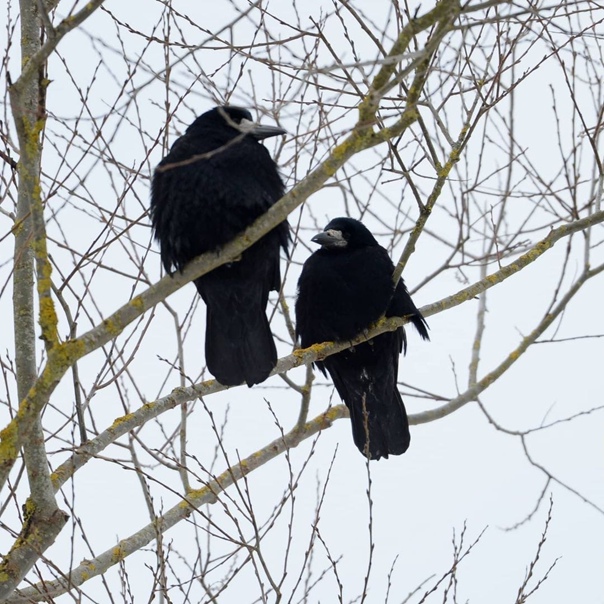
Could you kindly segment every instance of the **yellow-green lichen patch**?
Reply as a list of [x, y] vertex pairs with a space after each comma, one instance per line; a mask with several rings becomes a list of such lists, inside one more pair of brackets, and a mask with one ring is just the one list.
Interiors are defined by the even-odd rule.
[[[250, 472], [250, 465], [254, 466], [247, 461], [249, 460], [241, 460], [241, 461], [239, 465], [242, 477]], [[259, 454], [257, 452], [252, 455], [252, 459]]]
[[329, 159], [324, 165], [325, 174], [329, 177], [333, 176], [339, 167], [351, 156], [363, 148], [363, 140], [367, 140], [372, 134], [372, 130], [366, 130], [364, 137], [361, 133], [356, 132], [349, 138], [339, 145], [335, 147]]
[[119, 335], [123, 331], [123, 327], [120, 321], [112, 318], [109, 318], [103, 321], [103, 325], [106, 331], [111, 337], [115, 337]]
[[125, 559], [126, 555], [121, 542], [119, 544], [112, 549], [112, 560], [114, 563], [122, 560]]
[[204, 497], [208, 491], [208, 487], [203, 487], [199, 489], [192, 489], [188, 491], [184, 499], [179, 502], [178, 507], [182, 509], [188, 509], [192, 507], [191, 502], [200, 499]]
[[51, 473], [50, 478], [52, 484], [55, 489], [59, 488], [59, 486], [63, 484], [67, 477], [68, 470], [65, 466], [61, 466]]
[[70, 366], [85, 355], [87, 351], [85, 341], [80, 339], [73, 340], [70, 340], [54, 348], [51, 354], [49, 355], [49, 359], [52, 364], [53, 368], [66, 368]]
[[[21, 120], [25, 142], [25, 146], [24, 150], [29, 159], [35, 157], [41, 153], [39, 137], [45, 126], [45, 119], [38, 119], [34, 121], [33, 126], [27, 117], [23, 116]], [[39, 179], [37, 174], [33, 176], [36, 178], [36, 182], [39, 183]], [[39, 192], [39, 185], [38, 183], [38, 194]]]
[[330, 345], [332, 343], [326, 342], [328, 343], [317, 343], [310, 346], [307, 350], [308, 352], [312, 352], [315, 354], [319, 355], [325, 351]]
[[142, 405], [142, 410], [146, 411], [144, 412], [149, 412], [154, 410], [154, 408], [158, 405], [154, 402], [147, 402]]
[[[43, 334], [48, 335], [55, 332], [55, 330], [58, 324], [58, 319], [53, 301], [49, 296], [43, 296], [40, 300], [39, 317], [39, 321]], [[54, 337], [50, 336], [54, 339]]]
[[383, 326], [386, 325], [389, 319], [384, 316], [382, 316], [373, 324], [372, 328], [378, 328]]
[[34, 502], [31, 498], [28, 498], [21, 508], [23, 508], [24, 518], [25, 521], [29, 520], [33, 515], [35, 513], [36, 507], [36, 506]]
[[18, 435], [17, 424], [13, 419], [0, 433], [0, 464], [3, 464], [7, 462], [11, 462], [16, 459], [18, 452]]
[[38, 404], [37, 398], [40, 396], [48, 395], [61, 378], [66, 370], [85, 354], [86, 350], [85, 343], [79, 340], [73, 340], [60, 345], [54, 346], [49, 352], [49, 360], [44, 370], [30, 390], [27, 397], [24, 401], [25, 405], [33, 403]]
[[188, 491], [184, 499], [178, 504], [180, 508], [191, 512], [194, 506], [198, 506], [202, 503], [215, 503], [217, 500], [217, 495], [210, 487], [206, 486], [198, 489], [192, 489]]
[[135, 417], [133, 413], [130, 413], [123, 416], [116, 418], [112, 424], [110, 428], [110, 430], [114, 430], [126, 422], [130, 421]]
[[83, 567], [81, 571], [80, 576], [83, 582], [86, 581], [96, 575], [96, 565], [90, 560], [83, 560], [79, 566]]
[[145, 308], [145, 304], [143, 299], [140, 295], [135, 297], [130, 301], [130, 305], [137, 310], [142, 312]]
[[51, 285], [52, 267], [51, 263], [47, 260], [47, 248], [44, 240], [39, 240], [34, 246], [34, 250], [39, 260], [43, 261], [38, 272], [38, 291], [41, 293], [50, 289]]

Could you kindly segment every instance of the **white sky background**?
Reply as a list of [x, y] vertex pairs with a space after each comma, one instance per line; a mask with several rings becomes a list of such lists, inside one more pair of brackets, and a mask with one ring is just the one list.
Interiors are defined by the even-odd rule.
[[[264, 49], [255, 49], [233, 91], [243, 54], [224, 65], [230, 54], [194, 25], [216, 32], [236, 16], [231, 2], [215, 0], [211, 11], [188, 2], [172, 2], [173, 8], [192, 19], [177, 18], [168, 33], [161, 21], [162, 3], [108, 1], [105, 6], [122, 25], [101, 10], [62, 42], [50, 65], [48, 141], [44, 153], [45, 191], [48, 199], [49, 231], [57, 285], [73, 269], [73, 259], [60, 243], [65, 238], [80, 254], [95, 249], [94, 261], [85, 266], [86, 287], [77, 276], [71, 281], [78, 292], [88, 289], [86, 315], [66, 292], [81, 333], [147, 286], [136, 281], [135, 253], [152, 283], [160, 277], [160, 263], [146, 217], [150, 174], [162, 156], [163, 129], [166, 123], [163, 46], [144, 37], [180, 39], [201, 47], [193, 52], [173, 47], [167, 59], [171, 64], [169, 145], [202, 112], [223, 101], [250, 107], [264, 123], [274, 123], [273, 112], [292, 136], [268, 142], [290, 189], [355, 125], [357, 96], [328, 74], [320, 80], [335, 89], [322, 92], [321, 102], [340, 104], [327, 116], [318, 114], [316, 90], [291, 81], [288, 76], [309, 77], [300, 59], [316, 39], [293, 40], [271, 51], [283, 68], [269, 70]], [[368, 602], [384, 602], [390, 568], [396, 558], [389, 602], [400, 602], [423, 581], [448, 571], [452, 558], [452, 534], [467, 525], [466, 544], [489, 527], [459, 571], [458, 601], [513, 603], [544, 526], [548, 506], [545, 500], [531, 521], [511, 532], [503, 530], [522, 521], [532, 510], [547, 478], [527, 461], [519, 438], [494, 429], [474, 402], [446, 418], [412, 428], [412, 446], [406, 455], [370, 464], [374, 551]], [[295, 493], [292, 560], [286, 586], [294, 583], [310, 538], [319, 485], [324, 486], [333, 459], [319, 524], [320, 533], [337, 565], [345, 603], [361, 594], [369, 553], [367, 464], [354, 446], [347, 418], [321, 434]], [[506, 430], [524, 430], [603, 405], [603, 341], [597, 338], [536, 345], [480, 398], [490, 414]], [[417, 207], [405, 181], [379, 170], [388, 151], [385, 144], [354, 158], [336, 177], [366, 170], [341, 186], [333, 182], [306, 202], [285, 292], [292, 310], [300, 264], [308, 256], [311, 236], [331, 218], [348, 213], [362, 218], [397, 260], [417, 216]], [[530, 602], [603, 602], [603, 513], [562, 487], [551, 485], [554, 514], [535, 576], [541, 577], [557, 557], [560, 561]], [[95, 555], [142, 528], [150, 520], [127, 452], [114, 445], [80, 471], [62, 490], [68, 502], [75, 491], [75, 510]], [[442, 396], [445, 402], [466, 388], [478, 300], [430, 317], [431, 343], [425, 343], [409, 328], [409, 353], [401, 362], [401, 387], [410, 415], [439, 405], [411, 395], [411, 386]], [[570, 124], [571, 103], [559, 63], [551, 56], [516, 89], [514, 126], [519, 162], [530, 162], [546, 182], [556, 178], [564, 164], [558, 146], [555, 99], [565, 154], [581, 136]], [[138, 334], [125, 349], [133, 356], [119, 382], [100, 389], [91, 400], [96, 430], [102, 431], [116, 418], [180, 385], [178, 373], [167, 366], [177, 358], [174, 324], [166, 308], [158, 307], [133, 328]], [[489, 291], [479, 378], [500, 363], [543, 316], [557, 287], [567, 240], [525, 270]], [[598, 507], [604, 508], [602, 414], [597, 412], [531, 435], [526, 439], [532, 459]], [[297, 419], [299, 400], [277, 376], [260, 388], [238, 388], [208, 397], [205, 402], [219, 424], [228, 408], [228, 422], [223, 444], [231, 462], [249, 455], [280, 435], [266, 401], [286, 431]], [[429, 232], [454, 241], [457, 227], [449, 213], [468, 184], [459, 182], [460, 174], [474, 175], [479, 161], [484, 180], [469, 197], [473, 219], [499, 205], [507, 158], [502, 124], [510, 109], [505, 99], [485, 124], [490, 140], [479, 157], [481, 134], [475, 134], [428, 224]], [[450, 249], [425, 232], [403, 275], [419, 307], [443, 298], [480, 279], [478, 266], [442, 272], [418, 291], [414, 288], [443, 262]], [[544, 189], [518, 169], [513, 172], [506, 227], [511, 234], [526, 218], [535, 230], [520, 239], [533, 244], [548, 233], [547, 199], [533, 196]], [[557, 339], [604, 333], [601, 303], [604, 292], [601, 276], [585, 286], [556, 325]], [[272, 3], [264, 7], [283, 20], [313, 31], [312, 22], [327, 14], [325, 34], [344, 63], [355, 62], [331, 3], [291, 3]], [[211, 377], [203, 371], [204, 310], [189, 285], [168, 300], [183, 320], [193, 303], [194, 309], [185, 342], [187, 384]], [[265, 520], [287, 486], [289, 464], [283, 455], [249, 476], [248, 483], [258, 520]], [[202, 404], [196, 401], [187, 427], [191, 469], [201, 474], [195, 460], [209, 467], [217, 443]], [[94, 557], [70, 523], [47, 554], [64, 572], [84, 558]], [[148, 468], [157, 513], [178, 503], [182, 489], [176, 473], [160, 466]], [[148, 600], [154, 556], [148, 550], [125, 561], [136, 602]], [[9, 220], [2, 214], [0, 317], [11, 314]], [[287, 542], [288, 511], [264, 543], [262, 552], [278, 577]], [[218, 601], [253, 602], [259, 597], [257, 581], [248, 565]], [[195, 555], [193, 525], [184, 521], [163, 537], [182, 556]], [[330, 382], [317, 374], [309, 418], [340, 402]], [[586, 85], [575, 91], [588, 125], [594, 127], [603, 92]], [[346, 24], [361, 60], [372, 61], [377, 55], [375, 47], [348, 15]], [[79, 442], [70, 423], [49, 446], [53, 468], [67, 457], [61, 450]], [[106, 370], [101, 350], [79, 364], [84, 388]], [[254, 37], [260, 13], [233, 27], [233, 45], [245, 47]], [[308, 601], [337, 602], [337, 582], [329, 570]], [[550, 49], [544, 41], [519, 60], [515, 76], [537, 65]], [[53, 396], [54, 406], [69, 415], [74, 402], [70, 377]], [[586, 202], [593, 159], [586, 144], [579, 168], [584, 180], [576, 195]], [[281, 357], [292, 351], [281, 314], [273, 321]], [[313, 443], [306, 441], [288, 454], [295, 473], [305, 464]], [[164, 441], [155, 422], [139, 431], [140, 440], [151, 449]], [[220, 502], [206, 509], [220, 527], [238, 536]], [[581, 270], [581, 245], [576, 243], [563, 286], [568, 287]], [[391, 15], [390, 2], [372, 2], [372, 17], [380, 30]], [[422, 155], [409, 132], [398, 147], [411, 164]], [[433, 185], [428, 163], [419, 163], [415, 176], [425, 195]], [[108, 601], [99, 578], [82, 586], [91, 601]], [[267, 16], [267, 29], [276, 39], [293, 36], [292, 30]], [[447, 125], [455, 136], [461, 125], [456, 100], [446, 110]], [[329, 567], [323, 546], [316, 544], [314, 578]], [[360, 88], [378, 70], [369, 65], [352, 71]], [[178, 409], [159, 418], [166, 434], [178, 427]], [[3, 357], [13, 356], [12, 331], [3, 325]], [[45, 416], [50, 429], [65, 423], [54, 407]], [[322, 47], [318, 66], [332, 70], [335, 59]], [[222, 497], [232, 513], [238, 490], [232, 487]], [[479, 253], [484, 244], [474, 231], [467, 249]], [[98, 249], [130, 226], [130, 238]], [[602, 9], [583, 15], [584, 25], [604, 17]], [[387, 48], [398, 30], [392, 17], [384, 44]], [[389, 102], [383, 117], [395, 116], [402, 103]], [[568, 199], [562, 177], [551, 187]], [[1, 532], [0, 553], [10, 548], [11, 540]], [[289, 372], [292, 380], [303, 383], [304, 369]], [[10, 68], [17, 71], [18, 57], [14, 40]], [[0, 519], [14, 530], [20, 525], [14, 516]], [[111, 586], [119, 583], [115, 567], [106, 576]], [[601, 244], [594, 252], [593, 266], [603, 261]], [[220, 473], [226, 466], [220, 453], [213, 470]], [[229, 547], [215, 538], [212, 553]], [[0, 410], [3, 427], [9, 414], [4, 403]], [[170, 595], [176, 603], [184, 598], [176, 588]], [[130, 328], [117, 341], [123, 343], [134, 331]], [[296, 226], [300, 212], [293, 212], [289, 222]], [[589, 43], [596, 49], [602, 44], [597, 35]], [[393, 240], [393, 225], [404, 232]], [[87, 109], [83, 111], [81, 94], [87, 94]], [[105, 223], [116, 209], [110, 231]], [[151, 458], [138, 447], [145, 464]], [[220, 581], [220, 568], [210, 579]]]

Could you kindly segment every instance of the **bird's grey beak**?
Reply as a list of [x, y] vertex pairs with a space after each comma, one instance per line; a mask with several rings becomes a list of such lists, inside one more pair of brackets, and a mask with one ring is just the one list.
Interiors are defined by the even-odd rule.
[[330, 236], [327, 233], [323, 232], [314, 236], [311, 240], [313, 242], [318, 244], [322, 246], [325, 245], [329, 244], [331, 240]]
[[346, 239], [343, 237], [342, 232], [334, 229], [331, 229], [320, 233], [314, 236], [311, 241], [320, 245], [327, 248], [334, 248], [345, 247], [347, 243]]
[[263, 125], [247, 120], [241, 120], [240, 127], [241, 131], [252, 136], [257, 140], [261, 140], [278, 135], [286, 134], [285, 130], [279, 127]]
[[283, 129], [278, 127], [268, 126], [256, 124], [250, 133], [252, 136], [258, 140], [262, 140], [274, 136], [286, 134], [286, 131]]

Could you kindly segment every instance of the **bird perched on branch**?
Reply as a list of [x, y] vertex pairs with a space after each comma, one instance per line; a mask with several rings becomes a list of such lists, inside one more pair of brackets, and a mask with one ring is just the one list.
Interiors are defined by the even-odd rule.
[[[298, 284], [298, 296], [295, 309], [298, 335], [303, 348], [326, 341], [349, 342], [362, 333], [381, 317], [408, 316], [423, 339], [429, 339], [426, 321], [414, 304], [401, 278], [394, 288], [393, 278], [394, 266], [387, 252], [360, 221], [345, 217], [333, 219], [312, 241], [321, 245], [321, 249], [312, 254], [305, 263]], [[410, 442], [409, 425], [403, 401], [397, 387], [398, 362], [400, 353], [407, 347], [405, 329], [401, 327], [394, 331], [384, 333], [368, 341], [327, 357], [316, 364], [323, 373], [329, 373], [340, 396], [350, 411], [354, 442], [361, 452], [370, 459], [399, 455], [407, 450]]]
[[[260, 140], [286, 133], [281, 128], [256, 124], [248, 110], [232, 106], [215, 108], [199, 116], [175, 142], [167, 155], [156, 168], [152, 182], [151, 205], [152, 225], [161, 250], [161, 260], [166, 271], [181, 270], [191, 260], [202, 253], [215, 250], [232, 240], [284, 195], [284, 186], [276, 165]], [[250, 386], [266, 379], [277, 362], [276, 348], [266, 315], [269, 291], [281, 288], [279, 258], [281, 247], [287, 252], [289, 237], [289, 225], [285, 220], [250, 247], [235, 261], [223, 265], [195, 280], [195, 285], [207, 306], [205, 353], [208, 370], [224, 385], [234, 385], [245, 382]]]

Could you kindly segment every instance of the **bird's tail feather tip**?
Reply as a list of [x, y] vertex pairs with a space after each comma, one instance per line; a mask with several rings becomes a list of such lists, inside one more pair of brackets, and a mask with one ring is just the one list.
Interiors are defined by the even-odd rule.
[[418, 313], [412, 317], [411, 321], [422, 338], [423, 339], [428, 341], [430, 340], [429, 331], [429, 327], [424, 317], [419, 313]]
[[410, 443], [410, 436], [407, 416], [402, 399], [399, 393], [396, 389], [389, 401], [384, 408], [384, 400], [379, 401], [365, 395], [350, 413], [354, 440], [357, 447], [364, 456], [371, 460], [388, 459], [389, 455], [395, 456], [404, 454], [408, 450]]
[[230, 332], [219, 324], [208, 322], [206, 334], [206, 361], [208, 369], [217, 380], [224, 385], [231, 386], [247, 383], [248, 387], [264, 382], [269, 376], [277, 362], [277, 353], [271, 330], [265, 315], [262, 320], [252, 321], [242, 328]]

